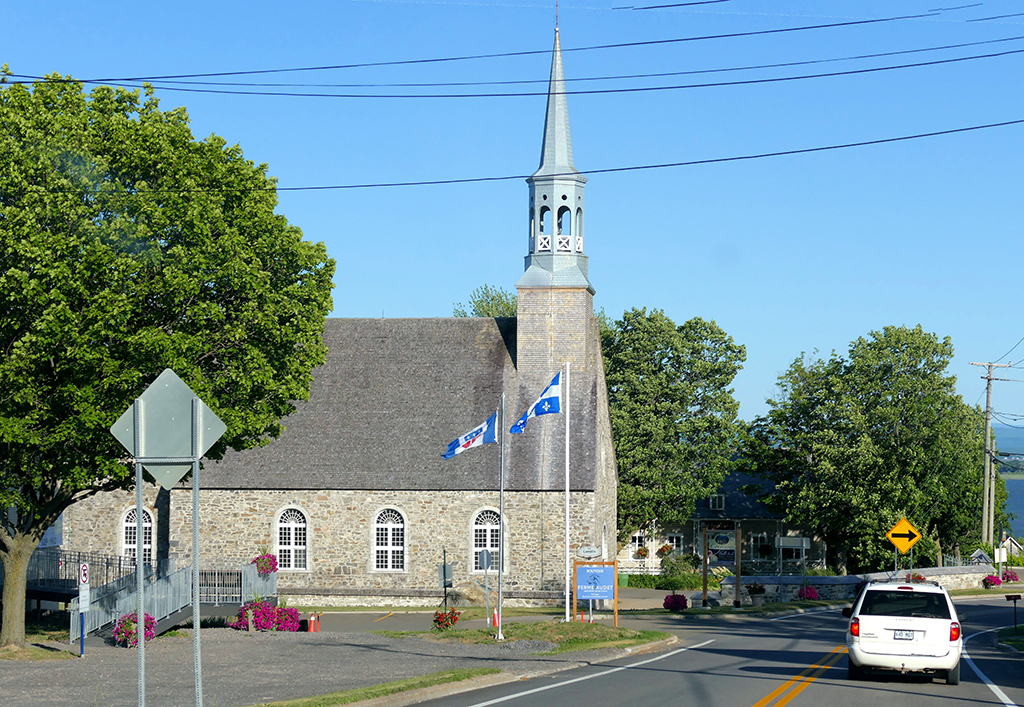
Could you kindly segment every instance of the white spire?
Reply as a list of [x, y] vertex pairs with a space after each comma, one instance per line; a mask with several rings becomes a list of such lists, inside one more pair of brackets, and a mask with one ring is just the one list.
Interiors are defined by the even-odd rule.
[[572, 173], [576, 172], [573, 162], [573, 157], [561, 53], [558, 29], [556, 27], [543, 142], [539, 169], [534, 173], [533, 177], [557, 174]]

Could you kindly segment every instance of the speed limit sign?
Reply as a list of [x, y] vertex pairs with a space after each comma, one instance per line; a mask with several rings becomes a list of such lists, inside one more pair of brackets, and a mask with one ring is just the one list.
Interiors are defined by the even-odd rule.
[[82, 563], [80, 566], [79, 583], [82, 584], [89, 584], [89, 565], [86, 563]]

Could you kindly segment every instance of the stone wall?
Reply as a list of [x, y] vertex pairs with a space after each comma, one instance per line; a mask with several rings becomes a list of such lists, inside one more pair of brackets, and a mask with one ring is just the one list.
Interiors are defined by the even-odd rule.
[[[201, 490], [200, 519], [200, 552], [203, 565], [231, 566], [254, 557], [262, 544], [273, 547], [277, 517], [286, 508], [298, 508], [307, 518], [309, 564], [306, 571], [280, 571], [278, 589], [294, 604], [427, 604], [439, 601], [438, 568], [444, 549], [453, 568], [455, 583], [484, 580], [482, 572], [472, 570], [472, 522], [482, 509], [498, 510], [498, 492], [475, 491], [441, 492], [402, 491], [226, 490]], [[505, 492], [507, 565], [504, 586], [510, 603], [543, 604], [561, 600], [564, 590], [564, 493], [555, 492]], [[74, 504], [65, 515], [63, 548], [121, 555], [120, 533], [124, 513], [135, 505], [133, 493], [108, 493]], [[156, 537], [166, 532], [166, 548], [158, 548], [158, 557], [173, 556], [180, 567], [191, 562], [192, 511], [191, 490], [177, 488], [168, 493], [166, 507], [161, 509], [156, 488], [146, 488], [146, 504], [157, 520]], [[614, 498], [606, 491], [600, 499], [592, 492], [571, 493], [570, 546], [573, 551], [584, 544], [614, 549]], [[405, 570], [380, 572], [374, 568], [374, 521], [383, 508], [396, 508], [405, 517]], [[605, 458], [605, 473], [614, 460]]]
[[[888, 572], [841, 576], [806, 576], [806, 584], [815, 588], [821, 600], [851, 600], [856, 598], [859, 585], [866, 581], [904, 581], [909, 573], [902, 569], [899, 573]], [[948, 590], [982, 587], [982, 578], [997, 571], [990, 565], [971, 565], [956, 567], [914, 569], [912, 573], [919, 574], [928, 580], [936, 581]], [[745, 588], [756, 581], [766, 587], [765, 602], [797, 601], [797, 594], [804, 585], [805, 581], [801, 576], [783, 576], [780, 586], [779, 576], [742, 576], [741, 604], [750, 605], [751, 599]], [[731, 603], [735, 597], [735, 576], [722, 579], [722, 603]]]

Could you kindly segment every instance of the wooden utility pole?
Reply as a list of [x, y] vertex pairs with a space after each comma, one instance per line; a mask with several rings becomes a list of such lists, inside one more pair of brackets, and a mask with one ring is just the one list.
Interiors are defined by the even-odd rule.
[[1012, 363], [1005, 364], [968, 362], [972, 365], [987, 367], [987, 375], [980, 376], [987, 381], [986, 389], [984, 467], [982, 509], [982, 541], [994, 547], [994, 522], [995, 488], [994, 468], [992, 463], [993, 453], [991, 446], [992, 384], [993, 380], [1007, 381], [1012, 379], [993, 378], [993, 368], [1012, 368]]

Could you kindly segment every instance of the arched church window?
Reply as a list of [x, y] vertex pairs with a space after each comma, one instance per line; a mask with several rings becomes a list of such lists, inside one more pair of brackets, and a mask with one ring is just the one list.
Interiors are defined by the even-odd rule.
[[577, 208], [575, 225], [576, 229], [575, 236], [576, 234], [576, 252], [583, 253], [583, 208]]
[[[122, 555], [135, 559], [138, 547], [138, 530], [136, 509], [132, 508], [124, 515], [122, 523]], [[152, 563], [153, 522], [150, 513], [143, 509], [143, 563]]]
[[279, 515], [277, 523], [277, 554], [280, 570], [306, 570], [308, 566], [307, 549], [307, 521], [305, 515], [299, 510], [292, 508], [287, 508]]
[[404, 561], [405, 557], [405, 523], [402, 514], [394, 509], [388, 508], [381, 511], [376, 518], [375, 527], [375, 570], [383, 570], [400, 571], [405, 569]]
[[499, 553], [500, 545], [500, 515], [494, 510], [484, 510], [477, 514], [473, 527], [473, 571], [483, 571], [479, 557], [481, 551], [486, 549], [492, 554], [491, 569], [501, 568]]
[[551, 251], [551, 221], [552, 217], [550, 208], [546, 206], [542, 206], [540, 210], [540, 215], [539, 230], [537, 246], [537, 251]]

